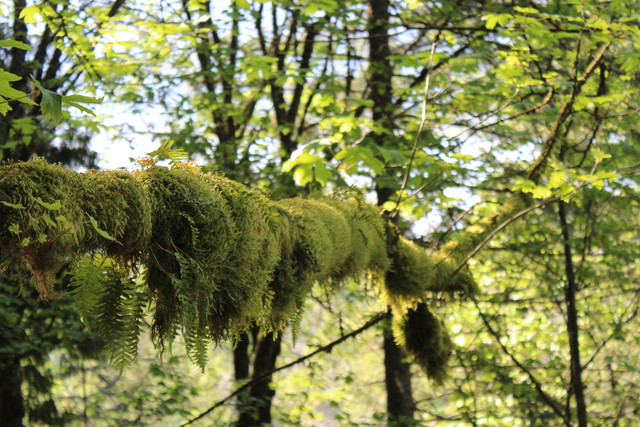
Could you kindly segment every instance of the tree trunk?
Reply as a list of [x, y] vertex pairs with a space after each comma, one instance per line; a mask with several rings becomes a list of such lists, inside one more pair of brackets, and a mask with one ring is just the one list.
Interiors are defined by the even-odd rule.
[[[273, 376], [269, 375], [251, 386], [243, 399], [245, 404], [240, 412], [236, 426], [239, 427], [247, 427], [258, 426], [266, 424], [271, 424], [271, 408], [272, 402], [275, 392], [270, 385]], [[253, 365], [252, 381], [275, 368], [277, 357], [280, 353], [281, 341], [281, 334], [276, 339], [272, 333], [268, 333], [260, 338], [257, 343], [257, 350]]]
[[577, 284], [573, 262], [569, 226], [567, 220], [566, 203], [560, 199], [559, 204], [559, 217], [563, 241], [565, 262], [566, 283], [565, 286], [565, 298], [567, 313], [567, 331], [569, 339], [570, 353], [570, 371], [571, 389], [575, 395], [577, 412], [578, 427], [587, 427], [587, 414], [584, 393], [584, 387], [581, 376], [582, 372], [582, 368], [580, 360], [579, 335], [578, 317], [576, 303]]
[[[393, 136], [394, 124], [390, 108], [394, 105], [392, 94], [392, 83], [393, 69], [390, 59], [391, 52], [388, 32], [390, 16], [389, 12], [390, 6], [389, 0], [369, 0], [368, 19], [369, 56], [369, 66], [368, 70], [370, 94], [369, 99], [373, 101], [372, 116], [373, 120], [386, 128]], [[413, 425], [414, 402], [412, 393], [410, 365], [404, 361], [406, 356], [402, 349], [398, 347], [393, 338], [390, 327], [391, 322], [387, 321], [388, 326], [385, 330], [383, 339], [385, 358], [385, 381], [387, 397], [387, 407], [389, 424], [396, 426]], [[396, 189], [376, 184], [376, 189], [379, 206], [387, 201], [394, 193]], [[378, 145], [383, 146], [389, 136], [384, 134], [371, 135]]]
[[385, 383], [387, 394], [387, 408], [389, 424], [395, 426], [404, 426], [413, 425], [413, 416], [415, 407], [412, 394], [410, 363], [406, 362], [406, 356], [402, 350], [395, 342], [391, 329], [391, 320], [385, 320], [384, 335], [384, 347]]
[[25, 410], [21, 388], [22, 378], [22, 374], [19, 357], [11, 354], [0, 355], [0, 425], [7, 427], [12, 427], [23, 426], [23, 418], [25, 414]]

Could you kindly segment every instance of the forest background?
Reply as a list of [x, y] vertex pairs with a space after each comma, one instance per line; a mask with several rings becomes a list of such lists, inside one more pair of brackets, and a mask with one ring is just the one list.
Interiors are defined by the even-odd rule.
[[[224, 5], [200, 0], [146, 2], [134, 0], [38, 1], [0, 1], [0, 146], [3, 160], [27, 160], [36, 155], [80, 170], [96, 168], [100, 157], [91, 144], [98, 135], [136, 147], [142, 141], [183, 151], [205, 171], [220, 173], [274, 199], [338, 194], [362, 198], [385, 209], [408, 238], [431, 251], [459, 238], [518, 194], [527, 195], [530, 205], [511, 214], [467, 261], [481, 291], [475, 296], [429, 294], [424, 300], [449, 331], [453, 348], [446, 380], [439, 386], [408, 361], [394, 341], [373, 290], [353, 280], [329, 297], [317, 289], [307, 301], [294, 335], [289, 330], [278, 337], [251, 330], [236, 345], [211, 349], [204, 373], [192, 364], [179, 343], [160, 360], [149, 337], [142, 337], [138, 357], [120, 372], [100, 350], [102, 338], [85, 326], [68, 298], [44, 303], [17, 275], [3, 272], [0, 305], [0, 418], [16, 425], [181, 425], [203, 414], [201, 425], [258, 425], [262, 422], [286, 425], [635, 425], [640, 423], [638, 315], [638, 151], [640, 32], [636, 1], [479, 2], [462, 0], [448, 2], [371, 0], [261, 1], [236, 0]], [[272, 376], [262, 374], [349, 335], [352, 330], [361, 333]], [[250, 378], [257, 379], [241, 398], [222, 401]], [[170, 154], [162, 150], [151, 154], [156, 161]], [[70, 279], [60, 276], [58, 285], [64, 289]]]

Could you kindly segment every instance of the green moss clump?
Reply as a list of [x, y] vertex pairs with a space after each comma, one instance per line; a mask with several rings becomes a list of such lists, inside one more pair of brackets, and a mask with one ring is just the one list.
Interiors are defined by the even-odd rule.
[[293, 217], [298, 228], [298, 243], [301, 254], [306, 254], [306, 260], [302, 259], [305, 265], [309, 267], [306, 272], [314, 276], [315, 280], [324, 282], [341, 276], [341, 272], [352, 250], [351, 234], [347, 220], [339, 211], [330, 205], [319, 200], [288, 199], [278, 202], [279, 206], [287, 210]]
[[202, 331], [204, 318], [208, 322], [206, 327], [212, 340], [219, 341], [234, 338], [264, 314], [267, 286], [279, 255], [271, 229], [265, 219], [269, 202], [240, 184], [216, 176], [195, 174], [181, 169], [152, 168], [142, 174], [142, 180], [152, 199], [153, 225], [148, 266], [148, 284], [157, 296], [154, 330], [159, 338], [170, 338], [180, 325], [184, 331], [192, 329]]
[[473, 295], [477, 294], [478, 290], [477, 284], [468, 267], [464, 266], [457, 271], [459, 265], [446, 258], [442, 258], [438, 253], [432, 257], [435, 267], [433, 279], [428, 289], [433, 292], [445, 292], [449, 293], [458, 292], [464, 295]]
[[396, 308], [400, 308], [407, 305], [411, 305], [416, 301], [421, 299], [429, 289], [435, 274], [435, 268], [430, 256], [425, 250], [402, 236], [399, 236], [396, 244], [391, 253], [392, 259], [392, 264], [385, 277], [385, 295], [388, 299], [390, 304]]
[[[75, 191], [82, 186], [81, 178], [77, 173], [56, 165], [48, 164], [44, 159], [3, 165], [0, 175], [0, 201], [13, 205], [0, 203], [0, 241], [10, 243], [1, 245], [0, 258], [14, 254], [20, 254], [32, 271], [40, 295], [46, 300], [53, 295], [53, 282], [56, 274], [67, 263], [69, 258], [78, 252], [78, 247], [84, 235], [84, 226], [86, 219], [79, 198]], [[11, 232], [10, 227], [18, 232]]]
[[340, 278], [357, 278], [367, 271], [372, 271], [376, 273], [383, 273], [387, 271], [391, 263], [387, 251], [387, 223], [376, 207], [356, 201], [324, 201], [334, 207], [342, 213], [348, 221], [351, 231], [352, 249], [343, 267]]
[[399, 345], [403, 347], [407, 354], [422, 368], [429, 378], [440, 385], [446, 378], [447, 367], [452, 351], [452, 343], [448, 334], [441, 321], [430, 312], [425, 303], [420, 303], [415, 307], [410, 309], [403, 315], [394, 314], [393, 325], [394, 335]]
[[93, 217], [97, 222], [100, 228], [115, 238], [118, 242], [108, 240], [98, 234], [92, 227], [88, 227], [85, 243], [85, 248], [89, 250], [103, 248], [109, 256], [125, 261], [138, 261], [144, 259], [151, 235], [151, 205], [147, 194], [143, 186], [132, 174], [121, 171], [90, 171], [81, 175], [84, 184], [78, 190], [78, 196], [84, 212]]
[[276, 237], [280, 238], [278, 226], [271, 212], [271, 202], [241, 184], [224, 178], [211, 175], [204, 175], [213, 190], [219, 192], [226, 202], [228, 214], [232, 220], [233, 239], [227, 261], [219, 272], [218, 281], [221, 290], [217, 305], [213, 305], [210, 317], [213, 336], [226, 336], [230, 325], [232, 334], [246, 330], [257, 320], [268, 317], [268, 311], [265, 306], [268, 284], [271, 280], [276, 263], [280, 257], [280, 251]]

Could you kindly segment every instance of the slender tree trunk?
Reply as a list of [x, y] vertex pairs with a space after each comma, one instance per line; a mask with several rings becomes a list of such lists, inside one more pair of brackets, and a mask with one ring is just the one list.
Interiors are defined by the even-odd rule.
[[[260, 426], [266, 424], [271, 424], [271, 410], [272, 402], [275, 392], [270, 385], [272, 377], [269, 376], [259, 381], [249, 388], [245, 398], [248, 405], [240, 412], [236, 427], [245, 427]], [[274, 369], [281, 345], [281, 335], [275, 339], [273, 333], [268, 333], [260, 338], [257, 343], [257, 349], [253, 365], [253, 369], [252, 378], [256, 378], [265, 373]]]
[[23, 426], [23, 418], [25, 414], [25, 410], [21, 388], [22, 378], [22, 374], [19, 356], [10, 354], [0, 356], [0, 425], [8, 427], [14, 427]]
[[[374, 121], [383, 125], [393, 136], [394, 126], [390, 109], [394, 105], [392, 95], [392, 84], [393, 68], [389, 58], [391, 54], [388, 31], [390, 16], [389, 12], [390, 4], [389, 0], [369, 0], [368, 19], [369, 57], [369, 76], [370, 98], [373, 102], [372, 117]], [[386, 387], [388, 420], [390, 425], [399, 426], [412, 425], [415, 406], [412, 393], [410, 365], [404, 361], [406, 357], [402, 349], [396, 345], [389, 326], [385, 331], [383, 339], [385, 358], [385, 383]], [[378, 205], [382, 205], [394, 194], [395, 189], [384, 186], [377, 186]], [[378, 145], [384, 146], [388, 135], [378, 134], [372, 136]]]
[[384, 335], [384, 346], [385, 382], [387, 394], [387, 411], [389, 414], [389, 424], [396, 426], [404, 426], [413, 425], [413, 416], [415, 408], [412, 396], [411, 374], [410, 369], [410, 363], [406, 362], [406, 356], [402, 350], [395, 342], [391, 329], [391, 320], [385, 320]]
[[559, 203], [559, 217], [563, 241], [564, 251], [566, 279], [565, 290], [565, 297], [567, 312], [567, 331], [569, 339], [570, 351], [571, 388], [575, 396], [576, 402], [578, 425], [580, 427], [587, 427], [587, 414], [584, 393], [584, 387], [581, 376], [582, 372], [582, 368], [580, 360], [579, 335], [578, 317], [576, 305], [577, 281], [576, 283], [575, 272], [572, 256], [571, 239], [569, 227], [567, 220], [566, 203], [561, 200]]

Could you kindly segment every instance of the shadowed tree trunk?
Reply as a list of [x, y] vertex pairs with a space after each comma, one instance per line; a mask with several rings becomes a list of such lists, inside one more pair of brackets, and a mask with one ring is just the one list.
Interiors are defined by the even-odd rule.
[[389, 423], [395, 426], [413, 425], [413, 417], [415, 406], [412, 397], [412, 389], [411, 380], [410, 363], [406, 362], [406, 356], [403, 351], [395, 342], [391, 329], [391, 321], [387, 319], [384, 326], [384, 347], [385, 383], [387, 394], [387, 411], [389, 414]]
[[[20, 357], [10, 354], [4, 354], [0, 356], [0, 414], [1, 420], [0, 424], [7, 427], [23, 426], [22, 420], [25, 414], [25, 411], [21, 389], [22, 377], [20, 362]], [[0, 348], [5, 347], [6, 342], [2, 342]]]
[[[392, 83], [393, 69], [389, 58], [391, 54], [388, 33], [390, 0], [369, 0], [368, 20], [369, 46], [369, 78], [370, 98], [373, 102], [372, 117], [374, 121], [381, 124], [393, 134], [394, 127], [392, 115], [390, 110], [394, 105], [392, 95]], [[414, 401], [412, 393], [410, 365], [404, 361], [406, 356], [403, 351], [395, 342], [390, 329], [390, 321], [387, 320], [383, 341], [384, 346], [385, 382], [386, 387], [388, 420], [390, 425], [402, 426], [413, 424]], [[377, 185], [378, 204], [382, 205], [396, 192], [394, 188]], [[384, 146], [387, 135], [377, 134], [372, 136], [378, 145]]]
[[[275, 391], [270, 386], [271, 374], [251, 386], [241, 400], [241, 404], [239, 416], [236, 425], [240, 427], [260, 426], [266, 424], [271, 424], [271, 404]], [[252, 379], [255, 379], [265, 373], [274, 369], [281, 346], [281, 335], [276, 338], [271, 332], [260, 337], [257, 344], [253, 366]], [[244, 370], [249, 361], [248, 354], [248, 345], [243, 344], [244, 348], [239, 351], [234, 352], [237, 376], [240, 368], [240, 373], [249, 372]], [[241, 362], [246, 364], [240, 367], [237, 365]]]

